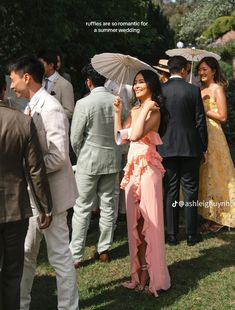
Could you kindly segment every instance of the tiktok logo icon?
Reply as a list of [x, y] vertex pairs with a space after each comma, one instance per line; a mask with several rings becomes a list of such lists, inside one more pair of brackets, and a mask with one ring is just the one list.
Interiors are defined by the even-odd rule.
[[176, 201], [172, 203], [172, 206], [173, 208], [176, 207], [178, 202]]

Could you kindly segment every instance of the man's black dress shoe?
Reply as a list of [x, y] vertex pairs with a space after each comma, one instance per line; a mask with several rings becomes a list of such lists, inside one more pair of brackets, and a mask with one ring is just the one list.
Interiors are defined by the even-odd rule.
[[203, 240], [201, 235], [199, 233], [198, 235], [194, 234], [192, 235], [188, 235], [187, 238], [187, 245], [189, 246], [193, 246], [202, 241]]
[[177, 243], [179, 243], [177, 238], [176, 235], [172, 234], [168, 234], [170, 235], [167, 235], [167, 244], [171, 246], [175, 246], [179, 244]]

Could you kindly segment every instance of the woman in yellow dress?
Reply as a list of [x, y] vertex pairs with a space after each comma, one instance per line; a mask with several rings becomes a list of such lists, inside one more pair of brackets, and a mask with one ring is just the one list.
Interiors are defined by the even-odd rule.
[[203, 86], [201, 92], [204, 104], [204, 107], [207, 118], [208, 138], [208, 149], [206, 162], [201, 166], [200, 175], [199, 198], [199, 203], [198, 212], [203, 218], [207, 220], [202, 226], [202, 231], [211, 231], [215, 232], [224, 226], [231, 227], [235, 227], [235, 172], [233, 163], [225, 136], [221, 127], [221, 122], [227, 121], [227, 107], [226, 102], [225, 89], [227, 82], [221, 73], [218, 61], [212, 57], [204, 57], [199, 63], [197, 67], [200, 78]]

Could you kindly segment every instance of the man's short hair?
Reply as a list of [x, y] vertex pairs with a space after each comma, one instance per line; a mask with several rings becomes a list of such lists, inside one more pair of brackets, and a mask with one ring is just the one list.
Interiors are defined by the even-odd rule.
[[55, 71], [57, 67], [57, 57], [58, 53], [54, 50], [49, 49], [47, 50], [40, 50], [38, 53], [37, 57], [42, 59], [48, 64], [53, 64], [54, 66]]
[[182, 56], [174, 56], [170, 58], [168, 62], [168, 67], [171, 74], [178, 73], [183, 69], [187, 70], [187, 60]]
[[16, 73], [21, 77], [26, 73], [27, 73], [32, 76], [33, 80], [37, 83], [42, 84], [42, 82], [44, 74], [44, 67], [42, 63], [35, 57], [26, 55], [17, 59], [16, 61], [11, 63], [8, 67], [8, 70], [10, 74], [12, 71]]
[[104, 86], [106, 79], [105, 77], [101, 75], [95, 70], [91, 64], [87, 64], [82, 70], [81, 72], [83, 80], [89, 79], [91, 80], [94, 87], [103, 86]]

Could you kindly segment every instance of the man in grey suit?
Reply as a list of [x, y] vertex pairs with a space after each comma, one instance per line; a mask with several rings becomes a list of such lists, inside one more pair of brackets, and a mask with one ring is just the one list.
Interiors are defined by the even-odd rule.
[[42, 231], [38, 225], [38, 214], [35, 209], [35, 201], [31, 198], [31, 204], [34, 215], [30, 220], [29, 227], [25, 243], [25, 258], [23, 275], [21, 283], [21, 310], [29, 309], [30, 299], [30, 295], [36, 267], [36, 262], [42, 238], [45, 237], [50, 264], [54, 267], [56, 274], [58, 298], [58, 310], [78, 310], [78, 293], [76, 279], [76, 274], [74, 269], [72, 257], [69, 247], [69, 234], [66, 217], [67, 213], [67, 209], [71, 208], [74, 204], [78, 194], [75, 179], [69, 158], [68, 127], [68, 121], [61, 104], [42, 87], [42, 80], [44, 72], [43, 66], [37, 58], [25, 56], [10, 65], [11, 88], [15, 91], [18, 96], [27, 97], [30, 101], [26, 110], [32, 117], [36, 126], [46, 168], [51, 191], [53, 204], [53, 221], [49, 228]]
[[28, 227], [29, 218], [32, 214], [27, 188], [27, 183], [29, 183], [37, 203], [36, 206], [40, 215], [40, 220], [39, 224], [41, 229], [49, 227], [51, 220], [51, 210], [52, 206], [51, 197], [46, 171], [36, 130], [32, 119], [19, 111], [9, 108], [3, 99], [6, 86], [5, 75], [0, 73], [0, 168], [0, 202], [0, 301], [0, 309], [9, 310], [18, 310], [20, 306], [20, 284], [23, 270], [24, 258], [24, 243]]
[[104, 87], [105, 78], [97, 73], [89, 63], [83, 70], [83, 74], [86, 84], [90, 91], [90, 94], [77, 102], [72, 121], [71, 132], [71, 143], [75, 153], [77, 156], [76, 179], [78, 187], [79, 195], [74, 208], [74, 213], [72, 221], [72, 240], [70, 244], [70, 248], [73, 256], [75, 268], [79, 267], [83, 257], [87, 232], [89, 225], [92, 206], [97, 195], [99, 199], [100, 217], [99, 223], [100, 235], [97, 247], [97, 257], [102, 261], [109, 261], [109, 257], [108, 250], [112, 244], [114, 228], [114, 200], [115, 180], [120, 169], [121, 154], [114, 140], [114, 126], [113, 103], [115, 97]]
[[42, 62], [45, 71], [44, 75], [43, 85], [45, 89], [61, 103], [69, 120], [73, 119], [72, 118], [74, 107], [74, 98], [73, 87], [71, 83], [59, 74], [60, 73], [56, 70], [57, 66], [57, 55], [56, 51], [50, 50], [43, 50], [38, 53], [38, 59]]
[[[42, 63], [44, 67], [45, 72], [44, 73], [44, 77], [42, 85], [47, 91], [59, 101], [64, 109], [65, 113], [66, 114], [70, 125], [74, 109], [74, 96], [73, 87], [71, 83], [62, 76], [61, 76], [57, 70], [57, 60], [58, 62], [57, 55], [58, 53], [54, 50], [41, 50], [38, 54], [38, 58]], [[69, 144], [69, 152], [71, 163], [74, 164], [76, 163], [76, 157], [72, 149], [71, 144]], [[69, 135], [70, 133], [70, 127], [69, 129]]]

